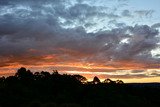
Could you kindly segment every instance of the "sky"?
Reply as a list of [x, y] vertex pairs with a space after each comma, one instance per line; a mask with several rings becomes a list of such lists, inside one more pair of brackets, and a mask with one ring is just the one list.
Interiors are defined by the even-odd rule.
[[85, 76], [90, 81], [94, 76], [98, 76], [102, 80], [106, 78], [116, 79], [120, 79], [126, 82], [160, 82], [160, 33], [159, 35], [160, 27], [160, 0], [0, 0], [0, 76], [6, 76], [13, 75], [17, 69], [23, 66], [33, 71], [43, 71], [41, 70], [50, 71], [57, 69], [60, 73], [79, 74]]

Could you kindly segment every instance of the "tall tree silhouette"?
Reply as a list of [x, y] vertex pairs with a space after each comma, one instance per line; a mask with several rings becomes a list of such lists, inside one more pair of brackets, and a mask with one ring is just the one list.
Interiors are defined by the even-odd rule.
[[93, 83], [96, 84], [100, 83], [100, 81], [98, 77], [96, 75], [93, 79]]

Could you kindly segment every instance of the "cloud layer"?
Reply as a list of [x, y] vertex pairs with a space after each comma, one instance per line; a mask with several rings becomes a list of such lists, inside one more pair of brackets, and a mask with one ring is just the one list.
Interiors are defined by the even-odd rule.
[[[154, 56], [151, 52], [159, 47], [160, 40], [159, 29], [159, 23], [153, 23], [152, 26], [148, 25], [139, 25], [137, 24], [133, 26], [123, 22], [122, 23], [118, 21], [124, 17], [133, 17], [135, 14], [131, 14], [129, 10], [125, 10], [118, 14], [115, 9], [109, 7], [96, 5], [92, 5], [86, 1], [80, 0], [75, 1], [67, 0], [69, 1], [59, 0], [46, 0], [45, 2], [41, 0], [37, 1], [29, 0], [27, 2], [22, 0], [1, 0], [0, 3], [0, 61], [0, 67], [4, 67], [21, 65], [28, 66], [46, 66], [51, 67], [55, 66], [62, 71], [75, 71], [103, 72], [112, 72], [111, 77], [117, 77], [113, 74], [118, 70], [122, 70], [116, 75], [121, 75], [120, 72], [124, 72], [126, 70], [132, 70], [134, 71], [128, 74], [122, 75], [122, 77], [131, 78], [137, 76], [137, 77], [158, 76], [160, 75], [160, 73], [158, 72], [148, 75], [145, 74], [148, 69], [159, 69], [160, 65], [160, 59], [157, 52]], [[143, 16], [147, 17], [152, 15], [154, 11], [150, 10], [138, 10], [133, 13]], [[110, 26], [111, 25], [110, 29], [106, 28], [106, 26]], [[132, 74], [133, 72], [138, 74]], [[121, 2], [126, 2], [124, 1], [118, 1]]]

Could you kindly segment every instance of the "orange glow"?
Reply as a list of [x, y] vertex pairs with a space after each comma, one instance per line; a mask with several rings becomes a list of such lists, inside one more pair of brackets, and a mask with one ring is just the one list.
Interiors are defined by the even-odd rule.
[[[6, 76], [13, 75], [17, 69], [23, 66], [27, 68], [27, 69], [36, 70], [47, 70], [52, 71], [50, 70], [57, 69], [59, 72], [60, 73], [79, 74], [84, 76], [89, 80], [93, 80], [91, 79], [95, 76], [97, 76], [102, 80], [103, 80], [107, 78], [116, 79], [121, 79], [125, 82], [160, 82], [160, 77], [145, 77], [147, 78], [139, 77], [134, 77], [132, 78], [126, 77], [121, 74], [120, 74], [114, 71], [121, 70], [142, 70], [148, 70], [155, 71], [153, 70], [158, 70], [160, 69], [147, 68], [145, 64], [138, 63], [132, 62], [123, 61], [115, 62], [109, 62], [105, 65], [96, 63], [87, 63], [75, 62], [77, 63], [70, 62], [66, 62], [62, 63], [60, 62], [54, 63], [56, 62], [52, 62], [49, 60], [57, 59], [56, 56], [52, 55], [47, 55], [42, 57], [44, 60], [48, 60], [45, 62], [46, 61], [41, 61], [36, 64], [32, 65], [32, 63], [27, 65], [23, 64], [17, 62], [11, 63], [8, 65], [0, 68], [0, 75], [2, 76]], [[155, 66], [154, 63], [153, 66]], [[121, 75], [123, 76], [121, 77]]]
[[135, 79], [137, 78], [131, 79], [124, 79], [122, 80], [126, 83], [143, 83], [156, 82], [160, 82], [160, 77], [152, 77], [148, 78], [143, 78]]
[[[12, 57], [12, 56], [4, 58], [0, 61], [1, 65], [0, 70], [0, 75], [3, 76], [13, 75], [16, 71], [18, 68], [22, 67], [22, 66], [34, 71], [40, 71], [44, 70], [47, 71], [51, 71], [55, 69], [59, 71], [59, 73], [79, 74], [84, 76], [90, 80], [95, 76], [97, 76], [102, 80], [106, 78], [117, 79], [124, 79], [125, 82], [151, 82], [155, 81], [160, 82], [160, 81], [159, 77], [154, 77], [156, 76], [151, 77], [150, 74], [154, 71], [160, 71], [160, 69], [156, 69], [160, 67], [159, 63], [155, 64], [156, 63], [149, 64], [126, 60], [112, 61], [104, 62], [106, 63], [99, 61], [85, 61], [78, 59], [77, 56], [81, 57], [85, 54], [81, 53], [77, 53], [73, 51], [64, 49], [59, 49], [59, 50], [72, 55], [75, 56], [77, 57], [72, 59], [69, 60], [65, 58], [67, 58], [67, 56], [51, 54], [43, 55], [44, 56], [38, 55], [26, 55], [19, 57]], [[130, 72], [130, 70], [143, 70], [150, 73], [149, 76], [143, 77], [143, 75], [148, 75], [148, 74], [140, 73], [135, 74]], [[37, 50], [31, 49], [28, 51], [33, 54], [38, 52]], [[142, 76], [137, 76], [137, 75], [141, 75]]]

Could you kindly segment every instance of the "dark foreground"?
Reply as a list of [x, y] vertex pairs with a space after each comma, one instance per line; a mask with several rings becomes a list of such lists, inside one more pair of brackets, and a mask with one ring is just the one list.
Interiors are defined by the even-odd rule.
[[47, 72], [35, 73], [34, 74], [24, 68], [20, 68], [14, 76], [12, 76], [5, 78], [4, 77], [0, 78], [0, 107], [138, 107], [160, 107], [160, 84], [156, 83], [152, 84], [123, 84], [123, 82], [119, 80], [115, 82], [107, 79], [101, 83], [96, 76], [92, 82], [86, 82], [85, 77], [78, 75], [61, 75], [56, 71], [51, 74]]

